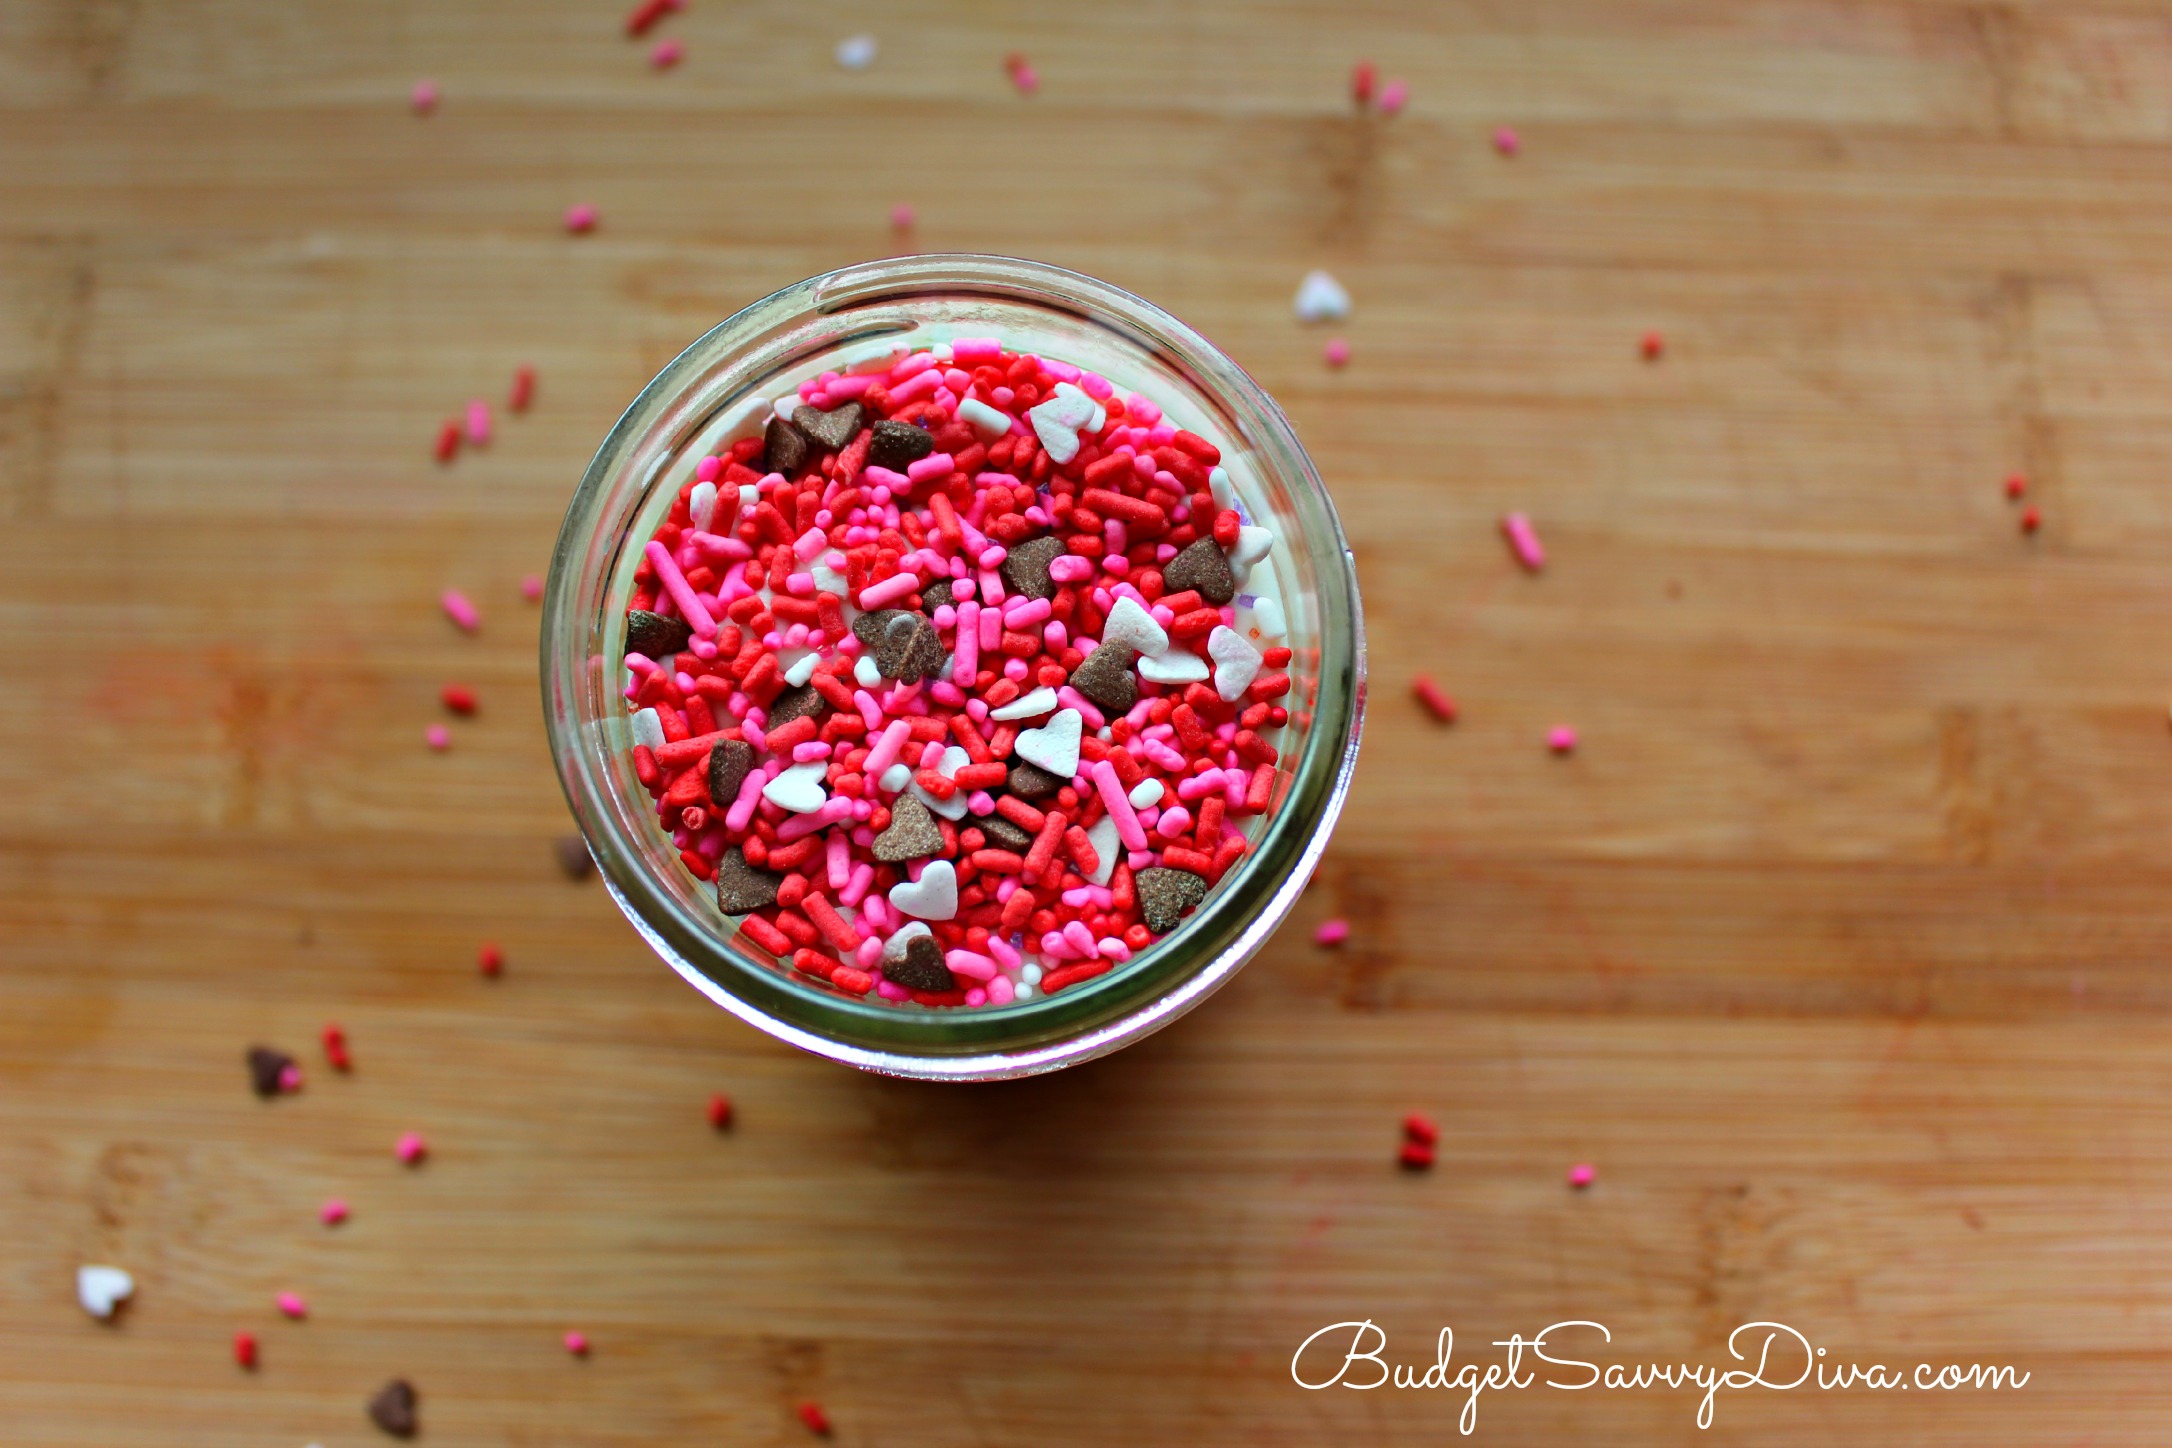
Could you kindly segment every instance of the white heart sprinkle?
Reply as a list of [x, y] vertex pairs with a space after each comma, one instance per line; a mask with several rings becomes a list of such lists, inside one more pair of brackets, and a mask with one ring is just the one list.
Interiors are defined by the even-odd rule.
[[1161, 780], [1150, 777], [1143, 780], [1129, 792], [1128, 800], [1134, 809], [1142, 810], [1159, 804], [1165, 793], [1165, 786]]
[[636, 711], [632, 717], [632, 732], [636, 745], [645, 746], [653, 750], [662, 746], [665, 741], [660, 719], [654, 707], [648, 707]]
[[1094, 402], [1083, 391], [1068, 383], [1058, 383], [1053, 397], [1027, 410], [1027, 416], [1043, 446], [1057, 464], [1067, 463], [1076, 456], [1080, 446], [1078, 431], [1090, 421], [1096, 409]]
[[882, 962], [887, 966], [898, 964], [905, 958], [911, 940], [918, 936], [932, 936], [932, 932], [926, 924], [916, 920], [907, 923], [885, 941], [881, 955]]
[[1101, 631], [1101, 643], [1125, 643], [1141, 656], [1157, 655], [1169, 648], [1168, 632], [1137, 601], [1127, 595], [1118, 599], [1108, 614]]
[[1241, 696], [1258, 673], [1262, 663], [1262, 655], [1248, 641], [1227, 626], [1217, 626], [1208, 637], [1208, 652], [1215, 664], [1214, 679], [1216, 691], [1223, 700], [1233, 702]]
[[1271, 530], [1262, 527], [1240, 526], [1235, 544], [1230, 551], [1230, 561], [1234, 569], [1248, 568], [1266, 556], [1274, 547], [1275, 535]]
[[1113, 817], [1105, 815], [1086, 831], [1088, 840], [1096, 852], [1097, 863], [1091, 877], [1093, 885], [1106, 885], [1113, 874], [1121, 844], [1118, 828]]
[[1137, 665], [1141, 679], [1162, 684], [1179, 684], [1205, 680], [1210, 672], [1207, 663], [1196, 655], [1185, 651], [1172, 649], [1163, 654], [1139, 658]]
[[1059, 702], [1056, 690], [1051, 687], [1040, 687], [1004, 706], [990, 710], [990, 717], [999, 721], [1009, 721], [1032, 718], [1051, 712]]
[[1083, 720], [1077, 709], [1060, 710], [1044, 727], [1022, 731], [1015, 741], [1014, 750], [1019, 757], [1068, 782], [1077, 772]]
[[1304, 277], [1294, 299], [1296, 318], [1307, 323], [1348, 318], [1351, 308], [1351, 301], [1345, 289], [1325, 270], [1314, 270]]
[[78, 1270], [78, 1300], [90, 1315], [103, 1320], [111, 1317], [118, 1305], [132, 1296], [135, 1286], [132, 1276], [122, 1268], [100, 1265], [85, 1265]]
[[1259, 597], [1251, 607], [1252, 620], [1262, 636], [1270, 638], [1281, 638], [1286, 632], [1286, 621], [1282, 605], [1272, 598]]
[[763, 797], [789, 811], [797, 813], [810, 813], [823, 807], [829, 800], [823, 782], [828, 767], [825, 761], [814, 761], [785, 768], [762, 789]]
[[955, 917], [958, 903], [957, 879], [953, 865], [948, 860], [937, 860], [927, 865], [918, 881], [901, 882], [889, 891], [888, 898], [891, 905], [903, 914], [924, 920], [945, 921]]
[[[952, 821], [962, 818], [967, 810], [968, 792], [955, 790], [947, 800], [938, 798], [915, 782], [911, 790], [932, 812]], [[958, 771], [971, 762], [970, 756], [961, 747], [951, 746], [944, 750], [936, 770], [945, 779], [954, 778]]]

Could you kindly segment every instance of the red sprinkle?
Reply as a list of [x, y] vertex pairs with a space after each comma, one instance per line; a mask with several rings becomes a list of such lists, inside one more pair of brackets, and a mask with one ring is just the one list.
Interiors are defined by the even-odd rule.
[[1437, 1125], [1428, 1115], [1413, 1111], [1405, 1116], [1402, 1125], [1406, 1140], [1419, 1143], [1430, 1147], [1438, 1141], [1439, 1133]]
[[832, 1425], [823, 1408], [815, 1401], [806, 1401], [798, 1405], [797, 1414], [804, 1425], [813, 1433], [820, 1436], [829, 1436], [832, 1431]]
[[732, 1124], [734, 1116], [734, 1107], [730, 1098], [722, 1094], [714, 1094], [709, 1100], [706, 1111], [707, 1119], [712, 1128], [722, 1131]]
[[476, 712], [477, 700], [473, 691], [465, 686], [447, 684], [441, 691], [441, 701], [445, 708], [458, 715], [469, 716]]
[[477, 962], [480, 973], [486, 977], [496, 977], [501, 974], [504, 962], [503, 952], [497, 944], [486, 942], [478, 950]]
[[1440, 723], [1454, 723], [1458, 713], [1457, 705], [1429, 676], [1419, 675], [1413, 680], [1413, 691], [1416, 698]]
[[258, 1347], [257, 1340], [253, 1334], [246, 1331], [237, 1331], [233, 1339], [233, 1352], [236, 1363], [243, 1369], [254, 1369], [258, 1362]]
[[1398, 1164], [1407, 1170], [1419, 1171], [1431, 1169], [1436, 1157], [1432, 1145], [1413, 1140], [1405, 1140], [1398, 1153]]
[[508, 410], [515, 413], [525, 412], [532, 402], [537, 379], [536, 368], [525, 364], [517, 368], [508, 400]]
[[1359, 61], [1353, 69], [1351, 79], [1351, 94], [1354, 101], [1360, 108], [1368, 105], [1373, 97], [1377, 73], [1372, 61]]
[[329, 1064], [338, 1071], [345, 1072], [351, 1070], [351, 1058], [343, 1029], [336, 1023], [328, 1023], [322, 1030], [321, 1039]]
[[2032, 534], [2037, 531], [2041, 523], [2041, 517], [2039, 509], [2032, 504], [2021, 514], [2020, 525], [2023, 534]]
[[1641, 354], [1646, 361], [1657, 361], [1664, 353], [1664, 339], [1661, 333], [1655, 330], [1644, 333], [1641, 343]]
[[655, 26], [664, 16], [683, 7], [685, 0], [643, 0], [628, 15], [626, 21], [626, 32], [629, 37], [639, 37]]
[[441, 463], [450, 463], [459, 448], [462, 434], [461, 423], [457, 420], [448, 420], [442, 426], [433, 449], [434, 457]]

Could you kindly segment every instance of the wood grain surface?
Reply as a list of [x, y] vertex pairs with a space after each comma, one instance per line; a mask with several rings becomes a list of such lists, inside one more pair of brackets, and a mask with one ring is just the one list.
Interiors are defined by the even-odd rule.
[[[1371, 1317], [1413, 1363], [1452, 1324], [1459, 1363], [1564, 1318], [1606, 1323], [1606, 1360], [1720, 1364], [1737, 1323], [1785, 1321], [1845, 1362], [2013, 1364], [2018, 1392], [1732, 1391], [1700, 1433], [1696, 1391], [1487, 1393], [1476, 1436], [1500, 1443], [2161, 1444], [2172, 1407], [2172, 737], [2172, 11], [2161, 5], [1800, 0], [816, 5], [700, 0], [665, 24], [688, 58], [658, 74], [613, 1], [10, 0], [0, 28], [0, 1440], [24, 1448], [367, 1445], [363, 1398], [396, 1374], [422, 1389], [425, 1442], [474, 1445], [801, 1444], [796, 1403], [822, 1401], [841, 1445], [1426, 1444], [1455, 1441], [1461, 1393], [1300, 1391], [1290, 1355], [1316, 1327]], [[519, 597], [596, 442], [643, 381], [710, 324], [778, 285], [901, 246], [1030, 255], [1108, 277], [1201, 326], [1280, 397], [1330, 481], [1361, 560], [1374, 701], [1352, 807], [1297, 921], [1209, 1007], [1117, 1058], [1035, 1082], [952, 1090], [870, 1079], [792, 1052], [707, 1006], [647, 953], [598, 888], [561, 877], [547, 843], [567, 828], [537, 712], [535, 610]], [[536, 405], [448, 468], [428, 456], [438, 424], [536, 365]], [[1298, 277], [1324, 265], [1355, 294], [1344, 372], [1289, 312]], [[91, 1260], [134, 1271], [138, 1298], [109, 1326], [74, 1305], [73, 1270]], [[240, 1059], [259, 1040], [302, 1055], [305, 1092], [258, 1102]], [[1363, 55], [1411, 87], [1402, 115], [1356, 114], [1346, 77]], [[1397, 1120], [1417, 1108], [1443, 1123], [1436, 1170], [1396, 1172]], [[483, 696], [443, 756], [421, 745], [448, 680]], [[1522, 575], [1495, 530], [1508, 508], [1533, 515], [1552, 563]], [[1445, 730], [1409, 702], [1423, 670], [1464, 705]], [[335, 1076], [314, 1045], [328, 1019], [347, 1027], [357, 1069]], [[2043, 526], [2026, 538], [2000, 485], [2018, 470]], [[453, 585], [484, 609], [472, 638], [436, 610]], [[831, 50], [864, 29], [882, 50], [855, 74]], [[1042, 79], [1027, 99], [1002, 74], [1016, 48]], [[711, 1091], [738, 1101], [732, 1133], [703, 1123]], [[406, 1130], [432, 1143], [422, 1170], [392, 1160]], [[1339, 952], [1309, 940], [1335, 914], [1355, 923]], [[423, 120], [405, 97], [427, 75], [445, 99]], [[259, 1370], [232, 1365], [235, 1331], [259, 1334]], [[502, 980], [473, 969], [482, 939], [505, 945]], [[581, 200], [603, 221], [578, 239], [558, 219]]]

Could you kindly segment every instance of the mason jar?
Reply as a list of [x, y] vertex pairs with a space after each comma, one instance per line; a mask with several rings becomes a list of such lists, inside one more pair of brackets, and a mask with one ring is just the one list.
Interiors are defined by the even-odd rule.
[[[1282, 922], [1314, 872], [1346, 797], [1359, 745], [1365, 686], [1364, 634], [1354, 564], [1330, 497], [1286, 417], [1262, 388], [1205, 338], [1164, 311], [1106, 282], [1044, 264], [986, 255], [919, 255], [850, 266], [792, 285], [742, 310], [694, 342], [641, 392], [603, 442], [574, 495], [555, 547], [543, 609], [541, 676], [548, 733], [565, 795], [612, 898], [655, 953], [705, 996], [755, 1027], [809, 1051], [870, 1071], [928, 1080], [991, 1080], [1054, 1070], [1113, 1051], [1173, 1021], [1234, 977]], [[868, 358], [965, 337], [998, 337], [1006, 348], [1068, 362], [1157, 403], [1169, 420], [1217, 443], [1243, 509], [1278, 535], [1273, 558], [1292, 659], [1272, 808], [1250, 822], [1251, 848], [1178, 927], [1111, 971], [1052, 994], [999, 1006], [932, 1008], [855, 996], [784, 964], [739, 934], [707, 885], [685, 869], [633, 769], [631, 722], [622, 694], [626, 611], [643, 550], [701, 457], [760, 426], [773, 399], [826, 370], [845, 372]]]

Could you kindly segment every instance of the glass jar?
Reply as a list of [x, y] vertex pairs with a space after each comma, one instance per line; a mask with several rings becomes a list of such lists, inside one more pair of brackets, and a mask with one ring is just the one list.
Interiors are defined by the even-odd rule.
[[[612, 896], [651, 948], [703, 994], [752, 1025], [804, 1049], [869, 1070], [923, 1079], [990, 1080], [1053, 1070], [1115, 1050], [1174, 1020], [1233, 977], [1282, 921], [1314, 871], [1345, 799], [1356, 757], [1364, 698], [1364, 636], [1354, 564], [1330, 499], [1286, 418], [1265, 392], [1212, 344], [1167, 313], [1107, 283], [1040, 263], [980, 255], [923, 255], [855, 265], [798, 283], [748, 307], [696, 341], [643, 390], [602, 444], [571, 502], [552, 558], [541, 643], [543, 697], [551, 745], [566, 796]], [[631, 765], [631, 722], [621, 697], [626, 605], [643, 549], [702, 455], [758, 428], [770, 401], [803, 379], [892, 348], [991, 334], [1010, 348], [1070, 362], [1157, 403], [1170, 420], [1219, 444], [1244, 507], [1275, 531], [1293, 683], [1273, 808], [1251, 825], [1252, 849], [1175, 930], [1106, 975], [1006, 1006], [932, 1009], [856, 997], [781, 963], [738, 935], [706, 886], [683, 867]]]

